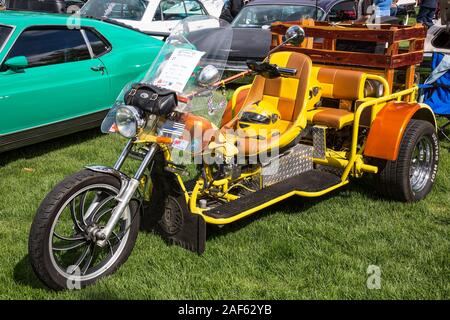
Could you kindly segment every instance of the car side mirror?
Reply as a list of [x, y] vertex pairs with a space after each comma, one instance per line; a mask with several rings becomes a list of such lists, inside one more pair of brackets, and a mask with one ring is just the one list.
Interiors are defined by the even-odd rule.
[[295, 46], [299, 46], [304, 41], [305, 37], [305, 31], [299, 26], [295, 25], [293, 26], [292, 26], [287, 30], [283, 40], [284, 40], [285, 45], [287, 43], [291, 44]]
[[24, 56], [18, 56], [9, 59], [5, 62], [5, 66], [10, 70], [14, 71], [15, 72], [19, 72], [28, 67], [29, 65], [27, 58]]

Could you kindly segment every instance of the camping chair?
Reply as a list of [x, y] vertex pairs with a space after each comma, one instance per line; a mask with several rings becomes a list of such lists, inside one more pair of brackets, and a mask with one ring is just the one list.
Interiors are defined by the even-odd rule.
[[432, 73], [422, 86], [420, 84], [421, 92], [421, 100], [432, 108], [434, 112], [437, 116], [445, 117], [448, 121], [438, 129], [446, 139], [450, 141], [450, 137], [445, 133], [445, 129], [450, 126], [450, 54], [434, 53], [432, 60]]

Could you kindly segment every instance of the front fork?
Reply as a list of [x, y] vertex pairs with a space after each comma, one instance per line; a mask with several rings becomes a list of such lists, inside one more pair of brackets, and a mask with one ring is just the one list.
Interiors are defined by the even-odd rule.
[[[129, 203], [132, 199], [139, 186], [146, 169], [149, 166], [158, 150], [158, 144], [152, 144], [133, 178], [130, 179], [120, 172], [122, 166], [132, 149], [134, 141], [130, 140], [122, 152], [113, 168], [109, 168], [111, 174], [118, 176], [121, 180], [122, 184], [121, 189], [116, 198], [118, 204], [114, 209], [108, 222], [104, 228], [96, 232], [95, 237], [99, 246], [102, 247], [106, 246], [108, 240], [111, 235], [114, 228], [122, 216]], [[92, 167], [91, 170], [100, 171], [100, 167]], [[109, 169], [103, 167], [103, 171]], [[88, 212], [92, 211], [89, 208]], [[95, 202], [91, 205], [95, 205]]]

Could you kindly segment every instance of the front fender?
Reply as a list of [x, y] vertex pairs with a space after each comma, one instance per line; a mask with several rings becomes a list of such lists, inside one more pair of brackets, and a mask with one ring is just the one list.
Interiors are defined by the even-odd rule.
[[101, 166], [86, 166], [85, 168], [88, 170], [95, 172], [106, 174], [113, 176], [117, 178], [121, 181], [121, 185], [122, 187], [127, 186], [130, 179], [127, 175], [111, 167]]
[[437, 127], [436, 120], [433, 112], [430, 107], [424, 104], [401, 102], [390, 102], [379, 112], [371, 127], [367, 140], [364, 152], [364, 156], [393, 161], [397, 160], [401, 142], [407, 126], [411, 119], [416, 119], [428, 121]]

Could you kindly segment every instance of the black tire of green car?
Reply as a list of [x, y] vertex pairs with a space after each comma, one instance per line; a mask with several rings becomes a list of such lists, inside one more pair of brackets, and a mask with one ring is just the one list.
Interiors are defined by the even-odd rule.
[[[49, 288], [55, 290], [59, 290], [74, 289], [67, 286], [71, 279], [64, 276], [56, 269], [52, 262], [51, 251], [49, 244], [50, 238], [53, 234], [52, 228], [57, 218], [58, 213], [74, 194], [92, 186], [100, 184], [110, 186], [118, 192], [121, 186], [119, 179], [110, 175], [95, 172], [88, 170], [83, 170], [67, 178], [55, 187], [46, 197], [38, 209], [31, 228], [29, 238], [29, 258], [33, 269], [38, 278]], [[76, 289], [85, 287], [92, 284], [101, 278], [113, 274], [127, 260], [133, 249], [138, 235], [140, 220], [139, 207], [138, 202], [132, 201], [128, 207], [132, 216], [130, 224], [127, 229], [128, 235], [126, 241], [114, 262], [100, 274], [94, 278], [84, 281], [80, 281]]]
[[385, 196], [398, 201], [407, 202], [415, 202], [423, 199], [429, 194], [433, 187], [437, 175], [439, 158], [439, 142], [435, 127], [431, 123], [426, 121], [413, 119], [408, 124], [401, 142], [398, 157], [396, 161], [377, 161], [379, 172], [376, 177], [374, 182], [379, 192]]

